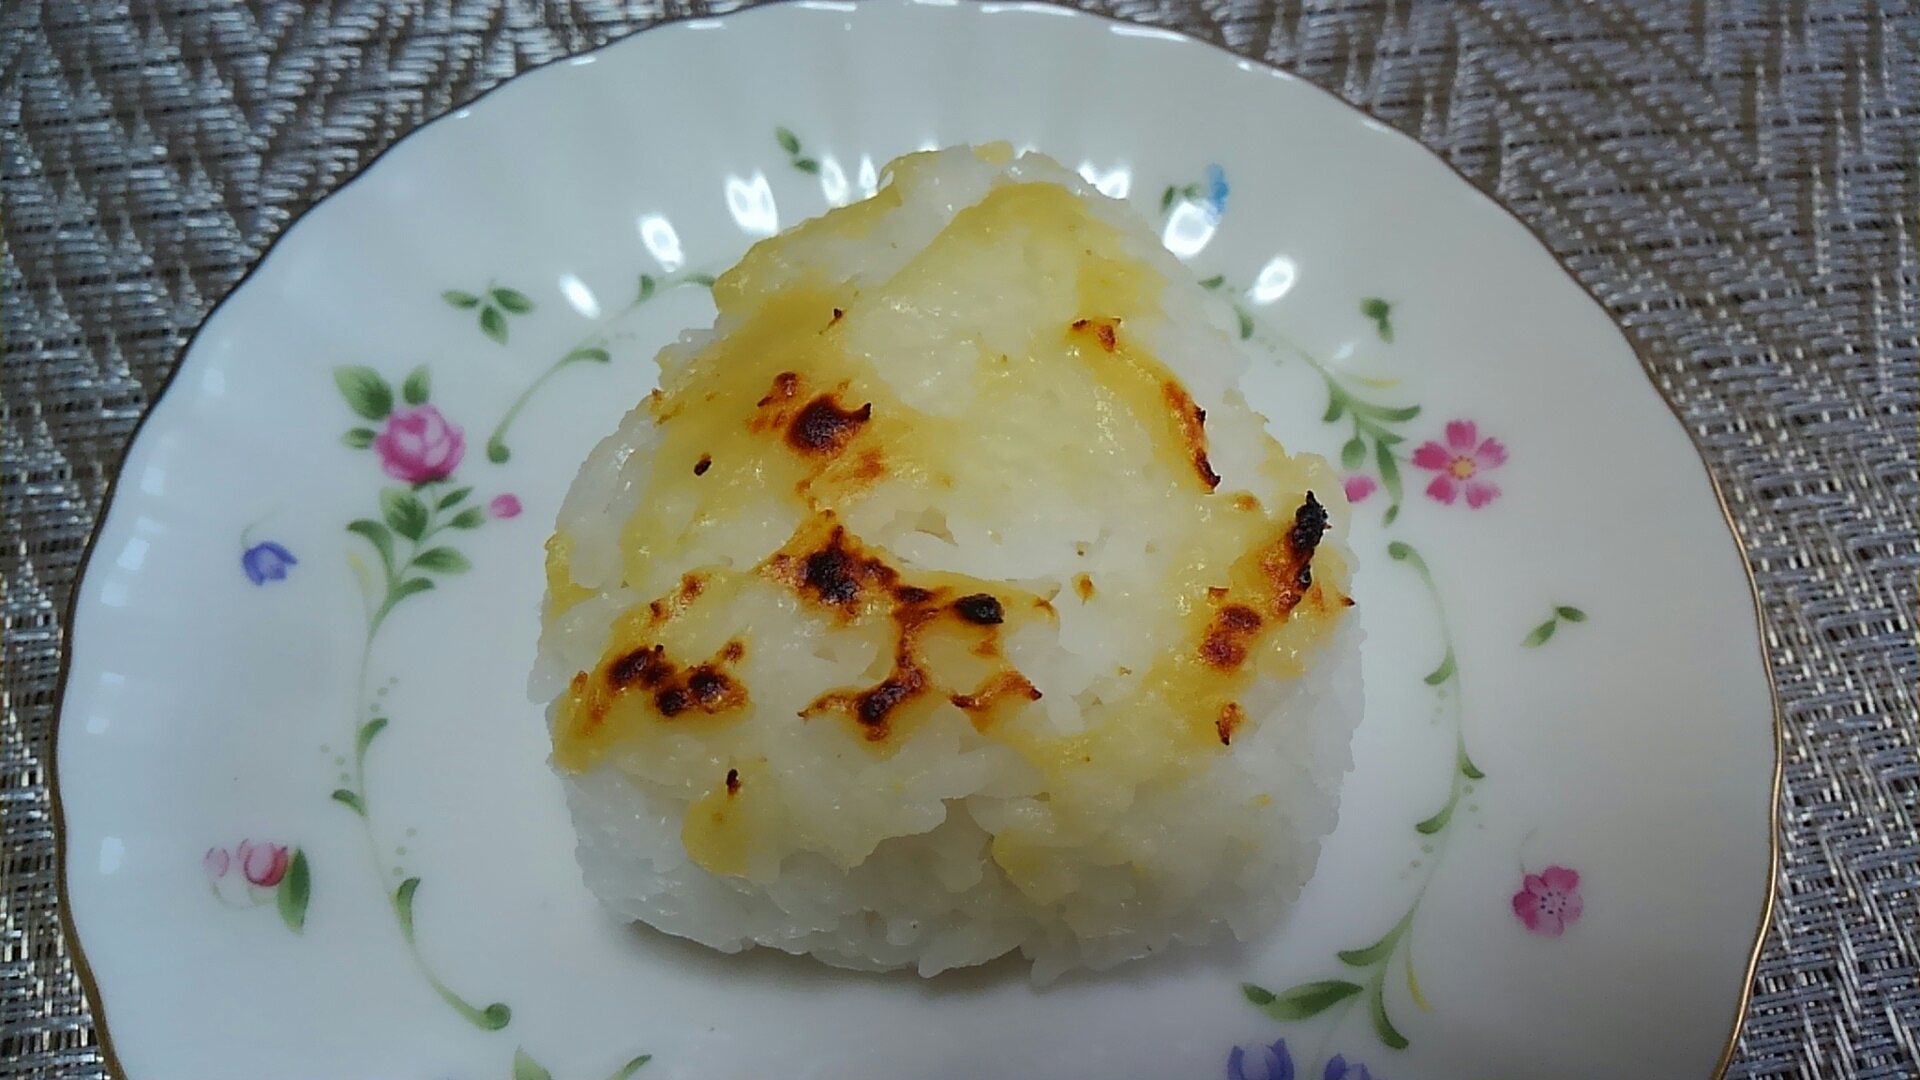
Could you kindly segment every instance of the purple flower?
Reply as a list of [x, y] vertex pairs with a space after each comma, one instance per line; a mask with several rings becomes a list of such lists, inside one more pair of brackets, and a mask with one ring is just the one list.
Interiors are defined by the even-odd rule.
[[1206, 171], [1205, 195], [1203, 201], [1210, 219], [1216, 222], [1224, 215], [1230, 190], [1222, 168], [1217, 164], [1210, 164]]
[[464, 453], [464, 441], [461, 429], [447, 421], [433, 405], [423, 404], [396, 410], [387, 417], [385, 429], [371, 442], [381, 459], [382, 468], [390, 476], [405, 483], [416, 484], [442, 479], [452, 474], [458, 466]]
[[1285, 1041], [1282, 1039], [1268, 1046], [1255, 1048], [1264, 1058], [1261, 1070], [1255, 1073], [1249, 1073], [1246, 1067], [1247, 1049], [1236, 1045], [1231, 1051], [1227, 1062], [1226, 1073], [1228, 1080], [1295, 1080], [1295, 1067]]
[[263, 585], [270, 580], [285, 580], [292, 566], [299, 562], [287, 548], [276, 542], [266, 541], [247, 548], [242, 554], [242, 567], [248, 578], [257, 586]]
[[516, 517], [522, 512], [522, 504], [515, 494], [505, 493], [494, 497], [488, 505], [488, 514], [497, 519], [508, 519]]
[[1337, 1054], [1326, 1063], [1322, 1080], [1373, 1080], [1370, 1072], [1364, 1064], [1355, 1063], [1349, 1064], [1342, 1055]]
[[203, 859], [203, 867], [210, 881], [217, 881], [224, 877], [229, 869], [231, 861], [230, 853], [225, 848], [213, 848], [208, 850]]

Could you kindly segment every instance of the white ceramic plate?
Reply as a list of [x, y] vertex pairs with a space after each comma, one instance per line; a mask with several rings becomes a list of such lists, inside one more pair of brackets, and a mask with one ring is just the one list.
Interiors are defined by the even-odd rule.
[[[71, 910], [121, 1066], [132, 1077], [597, 1077], [637, 1067], [643, 1077], [1708, 1077], [1728, 1044], [1769, 892], [1775, 734], [1748, 579], [1704, 470], [1617, 330], [1526, 230], [1417, 145], [1301, 81], [1173, 35], [1034, 5], [817, 4], [674, 25], [532, 73], [412, 136], [299, 222], [202, 329], [131, 451], [80, 591], [58, 753]], [[1256, 366], [1246, 391], [1284, 443], [1344, 459], [1355, 497], [1369, 699], [1340, 820], [1309, 890], [1279, 933], [1247, 945], [1181, 952], [1034, 991], [1015, 963], [935, 979], [849, 974], [780, 955], [727, 956], [612, 922], [582, 887], [539, 708], [526, 703], [545, 536], [577, 462], [651, 384], [653, 350], [712, 313], [699, 276], [729, 266], [753, 240], [873, 189], [877, 165], [917, 147], [1001, 139], [1047, 151], [1164, 224], [1166, 241], [1237, 307]], [[396, 600], [370, 640], [368, 608], [392, 596], [362, 518], [395, 532], [439, 530], [410, 574], [435, 586]], [[394, 481], [452, 469], [420, 505]]]

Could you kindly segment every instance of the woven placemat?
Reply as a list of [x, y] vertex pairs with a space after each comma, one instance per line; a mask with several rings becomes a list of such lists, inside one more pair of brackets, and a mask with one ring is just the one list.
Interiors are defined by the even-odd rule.
[[[1624, 326], [1705, 456], [1754, 567], [1785, 726], [1780, 894], [1731, 1077], [1887, 1078], [1920, 1076], [1920, 859], [1916, 701], [1917, 456], [1916, 207], [1920, 205], [1920, 18], [1912, 4], [1711, 0], [1627, 4], [1127, 0], [1081, 6], [1193, 34], [1303, 75], [1421, 140], [1523, 218]], [[0, 890], [0, 1075], [46, 1077], [105, 1076], [87, 1003], [69, 961], [59, 922], [47, 778], [65, 609], [104, 493], [132, 431], [194, 328], [286, 224], [409, 130], [524, 69], [667, 19], [717, 13], [731, 5], [590, 0], [332, 0], [326, 3], [10, 0], [0, 5], [4, 380], [0, 423], [5, 723], [0, 729]]]

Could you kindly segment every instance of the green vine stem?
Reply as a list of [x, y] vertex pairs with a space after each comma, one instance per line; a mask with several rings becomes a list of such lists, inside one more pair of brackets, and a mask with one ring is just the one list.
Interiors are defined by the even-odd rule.
[[521, 412], [545, 384], [566, 367], [578, 363], [611, 363], [611, 354], [608, 349], [610, 329], [642, 307], [657, 294], [682, 286], [695, 285], [710, 289], [716, 279], [710, 274], [695, 272], [659, 280], [647, 274], [641, 274], [636, 297], [626, 307], [596, 328], [558, 358], [518, 395], [495, 426], [486, 443], [486, 454], [489, 461], [499, 465], [511, 459], [511, 451], [506, 442], [507, 432]]
[[[367, 624], [357, 670], [352, 786], [335, 789], [330, 796], [359, 816], [377, 881], [384, 882], [400, 868], [385, 865], [374, 829], [365, 768], [369, 748], [391, 722], [368, 696], [367, 681], [373, 646], [389, 615], [402, 601], [436, 587], [426, 572], [446, 574], [465, 572], [471, 564], [452, 547], [432, 545], [432, 540], [447, 529], [475, 529], [485, 522], [485, 512], [478, 506], [462, 506], [473, 490], [468, 486], [447, 490], [447, 480], [433, 480], [407, 488], [387, 487], [379, 493], [383, 520], [361, 519], [349, 523], [348, 530], [368, 542], [378, 557], [378, 581], [370, 568], [350, 553], [349, 559], [361, 584]], [[424, 979], [448, 1005], [480, 1030], [504, 1029], [511, 1020], [511, 1009], [499, 1001], [478, 1008], [450, 989], [432, 968], [417, 944], [413, 919], [413, 900], [422, 880], [409, 876], [387, 896], [412, 960]]]
[[[1390, 500], [1382, 522], [1390, 526], [1399, 516], [1404, 494], [1401, 466], [1405, 461], [1395, 448], [1407, 440], [1394, 427], [1412, 421], [1423, 411], [1419, 405], [1393, 406], [1370, 400], [1320, 360], [1239, 303], [1243, 290], [1228, 287], [1224, 276], [1213, 276], [1200, 283], [1211, 292], [1226, 293], [1238, 321], [1240, 338], [1245, 341], [1256, 335], [1305, 361], [1321, 378], [1329, 395], [1322, 422], [1332, 424], [1349, 418], [1352, 434], [1340, 451], [1341, 466], [1348, 471], [1363, 469], [1371, 461]], [[1369, 317], [1386, 320], [1385, 307], [1376, 312], [1362, 306]], [[1391, 342], [1391, 332], [1382, 332], [1382, 341]]]
[[1446, 801], [1438, 811], [1413, 827], [1431, 849], [1424, 875], [1401, 918], [1376, 941], [1361, 948], [1338, 951], [1339, 962], [1355, 970], [1352, 978], [1332, 978], [1303, 983], [1277, 993], [1249, 982], [1241, 988], [1248, 1001], [1276, 1020], [1295, 1021], [1307, 1019], [1339, 1006], [1328, 1033], [1338, 1028], [1350, 1008], [1364, 1000], [1376, 1037], [1389, 1048], [1402, 1049], [1410, 1044], [1393, 1022], [1386, 1000], [1386, 979], [1399, 958], [1410, 998], [1423, 1010], [1431, 1010], [1420, 988], [1412, 958], [1412, 939], [1416, 916], [1449, 845], [1457, 805], [1468, 784], [1485, 778], [1468, 753], [1463, 732], [1460, 674], [1444, 601], [1424, 558], [1408, 543], [1393, 540], [1386, 550], [1391, 559], [1411, 567], [1421, 579], [1440, 624], [1443, 658], [1422, 680], [1450, 705], [1455, 735], [1455, 754]]

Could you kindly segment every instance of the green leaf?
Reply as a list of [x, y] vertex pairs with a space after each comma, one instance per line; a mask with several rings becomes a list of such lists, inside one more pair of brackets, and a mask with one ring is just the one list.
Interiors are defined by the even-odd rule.
[[1175, 187], [1170, 185], [1164, 191], [1160, 201], [1160, 212], [1164, 215], [1171, 207], [1177, 195], [1177, 191]]
[[1376, 441], [1376, 463], [1381, 479], [1382, 484], [1396, 504], [1400, 502], [1403, 492], [1398, 464], [1388, 443]]
[[1474, 780], [1485, 779], [1485, 774], [1469, 759], [1463, 746], [1459, 749], [1457, 763], [1460, 771], [1466, 778]]
[[359, 416], [372, 421], [382, 420], [392, 412], [393, 394], [388, 383], [373, 368], [357, 365], [334, 367], [333, 372], [335, 383], [349, 407]]
[[1403, 918], [1401, 922], [1375, 943], [1362, 949], [1341, 951], [1336, 954], [1340, 960], [1348, 965], [1361, 968], [1370, 967], [1390, 955], [1407, 925], [1407, 920]]
[[357, 449], [364, 449], [371, 445], [376, 437], [376, 432], [369, 428], [361, 427], [356, 427], [343, 434], [341, 441], [347, 446]]
[[1349, 471], [1357, 469], [1364, 461], [1366, 456], [1366, 444], [1360, 437], [1356, 436], [1344, 444], [1341, 451], [1341, 462], [1343, 467]]
[[1329, 382], [1329, 401], [1322, 418], [1323, 423], [1334, 423], [1346, 412], [1346, 394]]
[[803, 172], [813, 175], [818, 175], [821, 167], [819, 162], [810, 158], [798, 158], [792, 161], [793, 166]]
[[501, 344], [505, 344], [508, 336], [508, 329], [505, 317], [492, 304], [481, 308], [479, 316], [479, 326], [488, 337]]
[[435, 583], [430, 579], [422, 577], [409, 579], [402, 582], [393, 589], [389, 599], [389, 606], [395, 605], [400, 601], [415, 594], [433, 589]]
[[1306, 1019], [1319, 1014], [1334, 1005], [1361, 992], [1362, 986], [1343, 980], [1323, 980], [1297, 985], [1275, 996], [1272, 1000], [1260, 1006], [1262, 1012], [1276, 1020], [1289, 1021]]
[[479, 304], [480, 298], [473, 294], [457, 290], [448, 290], [441, 294], [443, 301], [456, 308], [464, 310], [471, 309]]
[[404, 880], [394, 893], [392, 902], [404, 939], [410, 944], [414, 943], [413, 900], [422, 879], [417, 877], [411, 877]]
[[512, 1080], [552, 1080], [552, 1074], [538, 1063], [522, 1048], [516, 1047], [513, 1060]]
[[486, 447], [486, 453], [489, 460], [496, 464], [502, 464], [509, 460], [512, 452], [496, 437], [489, 440]]
[[1216, 275], [1200, 282], [1202, 287], [1210, 291], [1219, 289], [1224, 284], [1225, 280], [1224, 275]]
[[402, 387], [402, 397], [410, 406], [423, 404], [429, 399], [431, 378], [428, 365], [422, 364], [413, 369], [404, 380]]
[[1455, 657], [1450, 646], [1441, 663], [1422, 680], [1429, 686], [1438, 686], [1445, 682], [1454, 675], [1457, 668]]
[[470, 507], [450, 519], [447, 524], [451, 527], [461, 529], [471, 529], [479, 527], [485, 520], [485, 513], [478, 507]]
[[362, 817], [367, 816], [363, 800], [354, 792], [344, 788], [333, 790], [331, 797], [334, 801], [340, 802], [347, 806]]
[[643, 302], [649, 299], [655, 292], [657, 288], [657, 282], [651, 275], [643, 273], [639, 278], [637, 302]]
[[1395, 1029], [1387, 1014], [1384, 1001], [1382, 984], [1377, 981], [1373, 985], [1369, 1005], [1371, 1018], [1377, 1035], [1384, 1044], [1393, 1049], [1404, 1049], [1409, 1045], [1408, 1040]]
[[1559, 605], [1554, 608], [1557, 615], [1569, 621], [1578, 623], [1586, 621], [1588, 615], [1580, 608], [1564, 605]]
[[1524, 648], [1535, 648], [1547, 642], [1553, 635], [1557, 627], [1557, 620], [1551, 618], [1538, 626], [1528, 633], [1521, 643]]
[[435, 509], [440, 510], [446, 510], [459, 503], [471, 494], [473, 488], [469, 486], [456, 489], [438, 500]]
[[1250, 314], [1244, 310], [1236, 307], [1236, 312], [1238, 319], [1239, 336], [1241, 340], [1247, 340], [1253, 336], [1255, 329], [1255, 323]]
[[1394, 330], [1390, 323], [1383, 321], [1377, 326], [1377, 334], [1384, 343], [1393, 344], [1395, 336]]
[[651, 1060], [651, 1054], [643, 1054], [634, 1058], [608, 1077], [607, 1080], [626, 1080]]
[[1255, 984], [1247, 983], [1242, 985], [1243, 994], [1249, 1002], [1256, 1006], [1264, 1006], [1270, 1004], [1277, 998], [1273, 992]]
[[285, 875], [276, 889], [277, 907], [282, 920], [290, 930], [297, 934], [302, 934], [311, 891], [311, 879], [309, 863], [302, 849], [295, 847]]
[[435, 547], [419, 554], [413, 559], [413, 566], [426, 570], [443, 573], [460, 573], [471, 569], [471, 562], [458, 551], [448, 547]]
[[388, 487], [380, 490], [379, 499], [384, 520], [394, 533], [409, 540], [419, 540], [428, 523], [428, 510], [416, 495], [403, 489]]
[[800, 153], [800, 142], [794, 133], [783, 127], [776, 127], [776, 139], [783, 150], [791, 155]]
[[347, 531], [364, 537], [376, 549], [384, 564], [390, 565], [393, 557], [393, 545], [390, 531], [382, 523], [368, 519], [358, 519], [346, 525]]
[[356, 739], [356, 754], [363, 755], [374, 739], [389, 723], [388, 719], [381, 717], [375, 717], [360, 726]]
[[1360, 312], [1367, 318], [1377, 322], [1389, 317], [1391, 306], [1387, 301], [1378, 297], [1367, 297], [1360, 302]]
[[714, 276], [703, 273], [694, 273], [686, 276], [683, 280], [684, 282], [698, 285], [702, 287], [710, 288], [715, 284], [716, 280]]
[[1394, 541], [1389, 543], [1387, 550], [1390, 557], [1397, 561], [1407, 561], [1414, 553], [1413, 549], [1406, 543], [1399, 541]]
[[1419, 823], [1415, 827], [1417, 832], [1423, 835], [1431, 835], [1446, 827], [1457, 804], [1457, 798], [1450, 798], [1444, 807], [1432, 817]]
[[559, 362], [563, 364], [585, 362], [610, 363], [610, 353], [606, 349], [597, 347], [581, 347], [570, 352]]
[[1383, 406], [1355, 400], [1351, 405], [1356, 412], [1388, 422], [1400, 423], [1410, 420], [1418, 416], [1421, 411], [1420, 406], [1394, 407]]
[[1401, 504], [1396, 502], [1389, 505], [1384, 514], [1382, 521], [1383, 525], [1392, 525], [1397, 518], [1401, 508]]
[[529, 313], [535, 309], [535, 303], [523, 293], [507, 287], [497, 287], [492, 289], [490, 294], [493, 301], [506, 311], [517, 315]]

